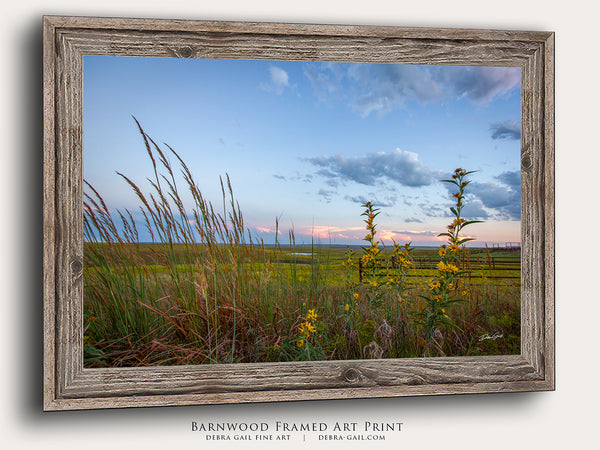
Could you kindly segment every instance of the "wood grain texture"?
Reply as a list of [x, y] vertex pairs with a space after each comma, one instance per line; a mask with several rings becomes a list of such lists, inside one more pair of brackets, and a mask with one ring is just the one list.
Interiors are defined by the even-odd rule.
[[535, 256], [543, 254], [544, 240], [543, 226], [544, 222], [544, 185], [543, 174], [544, 159], [542, 134], [538, 126], [542, 114], [543, 94], [540, 90], [540, 81], [536, 74], [540, 73], [540, 52], [538, 49], [522, 68], [522, 92], [521, 96], [522, 110], [521, 122], [522, 126], [521, 173], [522, 187], [521, 191], [522, 203], [521, 226], [522, 230], [522, 280], [521, 295], [522, 299], [521, 324], [522, 353], [536, 369], [540, 369], [540, 353], [545, 347], [539, 324], [543, 318], [540, 314], [540, 305], [535, 300], [544, 289], [544, 260]]
[[56, 246], [56, 295], [59, 302], [56, 311], [56, 319], [59, 326], [57, 336], [57, 390], [59, 395], [71, 384], [72, 380], [82, 369], [83, 333], [83, 316], [82, 311], [83, 285], [82, 272], [83, 268], [82, 205], [83, 198], [82, 181], [82, 56], [68, 39], [64, 39], [59, 30], [56, 35], [57, 41], [57, 61], [70, 69], [57, 73], [56, 107], [57, 115], [55, 122], [57, 139], [56, 164], [55, 232]]
[[555, 182], [554, 174], [555, 158], [555, 145], [554, 132], [555, 128], [554, 77], [554, 60], [555, 56], [554, 35], [549, 35], [544, 43], [544, 114], [543, 123], [545, 160], [544, 175], [545, 196], [544, 200], [545, 208], [544, 228], [545, 236], [544, 258], [545, 278], [545, 291], [542, 297], [544, 304], [544, 334], [546, 339], [544, 352], [545, 358], [545, 377], [548, 383], [554, 388], [555, 382], [555, 277], [554, 269], [555, 265]]
[[251, 391], [298, 391], [310, 389], [359, 388], [393, 386], [420, 386], [436, 384], [449, 385], [511, 381], [540, 381], [541, 377], [522, 356], [500, 356], [494, 357], [460, 358], [438, 358], [395, 360], [325, 361], [311, 362], [216, 365], [127, 368], [119, 370], [107, 369], [87, 369], [77, 376], [64, 394], [65, 398], [101, 397], [114, 396], [118, 394], [131, 395], [181, 394], [186, 393], [229, 393]]
[[225, 35], [229, 33], [246, 33], [254, 36], [264, 34], [277, 35], [340, 36], [354, 37], [359, 36], [396, 37], [406, 39], [410, 38], [443, 40], [496, 41], [503, 42], [516, 41], [544, 43], [552, 33], [546, 32], [503, 30], [440, 28], [380, 26], [356, 25], [274, 23], [264, 22], [240, 22], [137, 18], [80, 17], [72, 16], [45, 16], [46, 20], [52, 23], [54, 27], [64, 29], [99, 30], [115, 30], [127, 32], [145, 31], [158, 32], [179, 32], [203, 34], [214, 33]]
[[57, 396], [55, 388], [56, 384], [56, 358], [55, 349], [56, 345], [55, 336], [56, 327], [55, 290], [56, 283], [55, 276], [55, 216], [54, 200], [56, 195], [55, 186], [55, 107], [55, 45], [54, 27], [45, 19], [43, 31], [43, 83], [44, 125], [43, 129], [44, 149], [43, 172], [43, 230], [44, 234], [43, 253], [43, 280], [44, 312], [43, 316], [44, 326], [44, 371], [44, 407], [48, 408]]
[[427, 39], [359, 36], [352, 37], [330, 36], [261, 35], [253, 36], [244, 33], [221, 35], [213, 32], [202, 35], [160, 32], [86, 31], [74, 30], [64, 34], [65, 38], [77, 45], [84, 53], [120, 56], [129, 55], [163, 57], [256, 59], [337, 61], [396, 63], [400, 61], [411, 64], [455, 64], [520, 65], [535, 51], [538, 45], [534, 43], [515, 41], [508, 45], [498, 45], [497, 41], [464, 40], [442, 41]]
[[[554, 389], [554, 84], [553, 33], [537, 32], [350, 26], [63, 17], [45, 17], [44, 22], [44, 239], [44, 406], [45, 410], [271, 401], [544, 390]], [[82, 67], [84, 54], [201, 58], [270, 59], [429, 64], [503, 65], [522, 68], [522, 354], [515, 356], [247, 364], [99, 369], [82, 369], [83, 314], [82, 139]]]
[[113, 397], [79, 398], [56, 398], [45, 410], [61, 410], [166, 406], [200, 405], [209, 404], [288, 402], [310, 400], [337, 399], [349, 399], [418, 396], [464, 394], [489, 393], [523, 392], [549, 390], [546, 381], [531, 382], [513, 381], [506, 381], [496, 383], [483, 382], [479, 383], [453, 384], [441, 385], [437, 384], [413, 386], [392, 386], [361, 388], [327, 389], [316, 389], [257, 392], [250, 391], [221, 394], [221, 393], [196, 394], [142, 395], [121, 395]]

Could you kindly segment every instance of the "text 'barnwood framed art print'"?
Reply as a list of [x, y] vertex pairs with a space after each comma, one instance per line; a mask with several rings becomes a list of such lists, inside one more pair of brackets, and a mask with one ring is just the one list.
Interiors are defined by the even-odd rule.
[[44, 409], [51, 410], [550, 390], [554, 389], [554, 33], [541, 32], [66, 17], [44, 17]]

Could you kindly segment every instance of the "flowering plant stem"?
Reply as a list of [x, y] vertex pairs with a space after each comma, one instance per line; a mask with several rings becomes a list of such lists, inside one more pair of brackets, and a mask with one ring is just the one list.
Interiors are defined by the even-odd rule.
[[460, 233], [468, 225], [481, 222], [482, 221], [468, 221], [461, 216], [464, 205], [465, 189], [471, 181], [466, 180], [466, 176], [472, 173], [459, 168], [455, 170], [451, 180], [441, 180], [455, 185], [459, 189], [451, 196], [456, 199], [456, 205], [450, 208], [454, 218], [447, 228], [448, 231], [437, 235], [448, 237], [448, 243], [441, 246], [438, 253], [441, 258], [436, 267], [437, 275], [428, 282], [430, 294], [421, 296], [426, 302], [425, 310], [418, 314], [418, 323], [424, 327], [426, 341], [431, 342], [436, 331], [446, 326], [457, 327], [446, 311], [454, 303], [464, 301], [464, 299], [456, 296], [457, 289], [460, 278], [466, 271], [460, 269], [459, 252], [466, 242], [474, 239], [467, 237], [461, 237]]

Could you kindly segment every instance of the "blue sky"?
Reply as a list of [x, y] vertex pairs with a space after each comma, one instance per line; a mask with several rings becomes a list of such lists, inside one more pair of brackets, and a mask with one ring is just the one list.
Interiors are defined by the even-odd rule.
[[377, 227], [383, 243], [412, 241], [415, 245], [436, 245], [449, 220], [450, 194], [447, 184], [439, 182], [458, 167], [473, 171], [464, 217], [486, 221], [469, 227], [478, 244], [520, 241], [520, 68], [508, 67], [477, 67], [190, 59], [84, 56], [84, 178], [100, 192], [110, 209], [137, 209], [138, 200], [116, 171], [122, 172], [140, 185], [153, 172], [132, 115], [157, 143], [166, 143], [178, 152], [190, 168], [203, 194], [216, 205], [222, 204], [219, 177], [228, 174], [248, 228], [267, 242], [273, 242], [276, 217], [285, 242], [288, 229], [293, 229], [298, 243], [310, 243], [313, 238], [325, 244], [359, 244], [364, 234], [361, 203], [370, 200], [381, 209]]

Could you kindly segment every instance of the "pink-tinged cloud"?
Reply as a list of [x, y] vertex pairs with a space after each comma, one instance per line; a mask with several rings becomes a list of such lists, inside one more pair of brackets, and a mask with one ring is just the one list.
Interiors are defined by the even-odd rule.
[[273, 233], [277, 232], [277, 234], [282, 234], [281, 230], [275, 230], [270, 228], [264, 227], [256, 227], [256, 230], [263, 233]]
[[306, 227], [294, 230], [296, 234], [310, 236], [321, 239], [335, 238], [352, 239], [362, 239], [364, 233], [362, 227], [345, 227], [323, 226], [315, 226], [313, 227]]
[[394, 242], [399, 243], [417, 240], [420, 242], [430, 242], [435, 243], [446, 240], [444, 237], [438, 237], [437, 233], [429, 231], [392, 231], [382, 230], [377, 233], [376, 238], [384, 242]]

